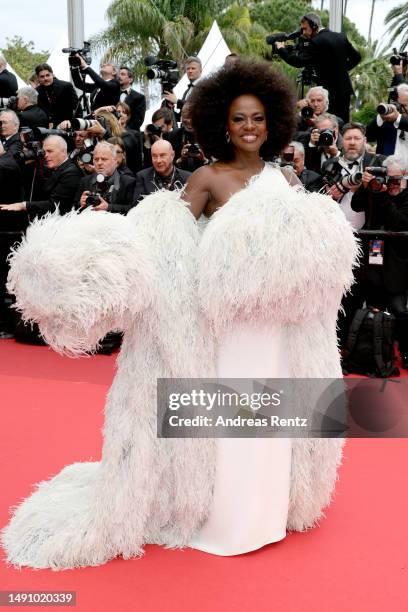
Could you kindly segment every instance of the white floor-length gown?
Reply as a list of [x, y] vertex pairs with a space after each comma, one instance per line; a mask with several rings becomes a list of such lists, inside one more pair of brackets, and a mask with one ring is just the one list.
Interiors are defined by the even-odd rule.
[[[210, 553], [225, 556], [242, 554], [283, 539], [286, 535], [286, 531], [290, 486], [290, 474], [292, 445], [290, 439], [278, 438], [218, 438], [217, 443], [216, 473], [213, 498], [208, 519], [191, 543], [191, 547]], [[251, 378], [256, 379], [285, 378], [290, 376], [286, 353], [285, 332], [283, 327], [271, 321], [237, 323], [219, 340], [217, 351], [217, 378]], [[207, 221], [201, 218], [199, 224], [203, 231]]]

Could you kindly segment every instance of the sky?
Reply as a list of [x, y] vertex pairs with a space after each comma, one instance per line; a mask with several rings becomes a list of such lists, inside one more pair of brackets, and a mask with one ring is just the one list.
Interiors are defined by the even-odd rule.
[[[60, 41], [67, 27], [66, 0], [18, 0], [7, 2], [7, 9], [5, 9], [6, 0], [0, 0], [3, 6], [0, 33], [0, 48], [6, 45], [6, 37], [11, 38], [15, 35], [20, 35], [26, 41], [32, 40], [37, 51], [47, 50], [51, 51]], [[84, 0], [85, 24], [85, 36], [88, 37], [106, 28], [105, 12], [112, 0]], [[367, 38], [371, 0], [348, 0], [347, 15], [357, 26], [361, 33]], [[384, 17], [390, 9], [401, 4], [403, 0], [376, 0], [373, 24], [373, 39], [380, 38], [385, 31], [384, 22]], [[313, 0], [313, 6], [320, 8], [321, 0]], [[325, 0], [323, 8], [329, 8], [330, 0]]]

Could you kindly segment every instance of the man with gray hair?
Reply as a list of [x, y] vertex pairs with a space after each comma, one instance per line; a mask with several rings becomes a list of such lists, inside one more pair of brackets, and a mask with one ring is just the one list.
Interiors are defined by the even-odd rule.
[[17, 80], [14, 74], [7, 70], [7, 62], [4, 56], [0, 53], [0, 106], [4, 106], [3, 105], [1, 98], [5, 98], [7, 99], [12, 96], [15, 96], [18, 88]]
[[22, 150], [22, 143], [18, 133], [20, 122], [15, 112], [11, 110], [6, 110], [1, 112], [0, 113], [0, 155], [6, 152], [10, 152], [13, 156], [17, 157]]
[[320, 190], [323, 185], [321, 174], [305, 168], [305, 153], [304, 146], [299, 141], [292, 141], [282, 152], [281, 157], [284, 161], [292, 166], [296, 174], [303, 185], [308, 191], [315, 192]]
[[0, 205], [0, 210], [19, 212], [26, 211], [30, 218], [42, 215], [48, 212], [54, 212], [57, 207], [62, 215], [67, 212], [73, 207], [75, 193], [78, 183], [82, 175], [78, 167], [68, 158], [66, 141], [61, 136], [48, 136], [43, 143], [43, 147], [45, 162], [51, 174], [45, 183], [43, 189], [44, 199], [40, 201], [25, 201], [4, 205]]
[[132, 206], [135, 182], [135, 177], [118, 173], [117, 166], [116, 150], [114, 145], [105, 141], [101, 141], [95, 147], [93, 153], [93, 164], [95, 168], [95, 173], [82, 178], [79, 184], [75, 197], [75, 202], [76, 206], [81, 208], [90, 207], [95, 211], [105, 211], [126, 214]]
[[48, 128], [48, 115], [37, 105], [38, 93], [32, 86], [26, 86], [19, 89], [17, 95], [17, 108], [19, 112], [20, 126], [23, 127], [27, 127], [31, 129], [35, 127], [43, 127]]
[[388, 155], [394, 154], [403, 159], [404, 163], [408, 165], [408, 84], [404, 83], [397, 86], [397, 98], [396, 103], [378, 105], [382, 112], [378, 113], [376, 117], [367, 127], [367, 137], [369, 141], [377, 141], [377, 153]]

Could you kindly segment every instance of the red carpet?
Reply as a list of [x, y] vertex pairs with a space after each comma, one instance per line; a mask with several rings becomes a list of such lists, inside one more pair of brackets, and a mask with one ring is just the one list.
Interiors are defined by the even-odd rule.
[[[303, 534], [292, 534], [283, 541], [250, 554], [231, 558], [222, 558], [191, 550], [174, 551], [148, 545], [144, 558], [127, 561], [117, 559], [101, 567], [59, 572], [48, 570], [16, 570], [6, 565], [1, 551], [0, 590], [77, 591], [77, 606], [73, 609], [83, 612], [183, 611], [336, 612], [352, 611], [367, 612], [408, 612], [408, 440], [348, 440], [335, 499], [320, 527]], [[88, 359], [72, 360], [60, 357], [44, 347], [32, 347], [2, 340], [0, 344], [1, 415], [0, 420], [0, 471], [1, 483], [0, 526], [7, 522], [8, 508], [30, 493], [31, 485], [56, 473], [66, 464], [79, 460], [99, 459], [104, 398], [114, 372], [114, 357], [98, 356]], [[47, 610], [62, 609], [48, 605]]]

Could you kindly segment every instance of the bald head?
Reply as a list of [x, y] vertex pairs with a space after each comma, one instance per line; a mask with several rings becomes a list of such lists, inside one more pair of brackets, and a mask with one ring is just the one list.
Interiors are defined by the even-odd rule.
[[154, 143], [151, 148], [152, 163], [155, 170], [159, 175], [163, 176], [167, 176], [173, 172], [173, 162], [175, 154], [171, 143], [164, 139], [160, 139]]
[[43, 145], [44, 155], [47, 166], [51, 169], [55, 169], [63, 163], [67, 158], [67, 142], [60, 136], [54, 135], [48, 137], [44, 140]]

